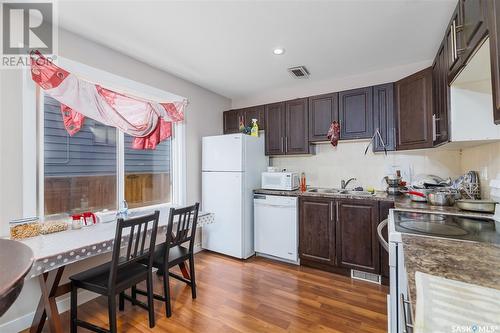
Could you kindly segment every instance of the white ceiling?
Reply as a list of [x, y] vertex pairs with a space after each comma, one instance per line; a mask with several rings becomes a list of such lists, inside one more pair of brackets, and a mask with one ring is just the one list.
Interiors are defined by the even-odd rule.
[[[349, 76], [386, 68], [433, 59], [457, 0], [371, 1], [304, 1], [117, 1], [75, 1], [59, 3], [59, 24], [66, 29], [197, 84], [232, 99], [241, 98], [298, 83], [286, 70], [289, 66], [305, 65], [311, 73], [310, 80], [321, 80]], [[278, 46], [285, 48], [286, 52], [281, 56], [273, 56], [272, 49]]]

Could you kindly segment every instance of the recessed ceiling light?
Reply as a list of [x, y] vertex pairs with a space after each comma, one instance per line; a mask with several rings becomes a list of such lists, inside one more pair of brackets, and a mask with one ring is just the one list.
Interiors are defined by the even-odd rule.
[[280, 55], [284, 54], [285, 50], [282, 48], [275, 48], [273, 51], [274, 55]]

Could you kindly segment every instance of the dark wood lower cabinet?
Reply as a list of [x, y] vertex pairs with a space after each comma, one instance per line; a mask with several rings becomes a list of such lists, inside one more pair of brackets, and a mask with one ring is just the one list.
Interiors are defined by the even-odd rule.
[[[378, 240], [376, 229], [379, 223], [379, 202], [374, 200], [352, 199], [353, 200], [312, 197], [301, 197], [299, 201], [299, 252], [301, 264], [349, 276], [352, 269], [378, 274], [385, 274], [388, 282], [388, 256], [381, 255], [381, 247]], [[381, 216], [386, 216], [393, 206], [393, 202], [380, 202]], [[381, 270], [380, 262], [387, 266]]]
[[334, 201], [330, 199], [318, 198], [304, 198], [300, 198], [299, 247], [299, 254], [302, 261], [310, 261], [328, 265], [335, 265], [335, 218]]
[[345, 268], [356, 269], [377, 274], [380, 272], [379, 259], [379, 255], [380, 247], [378, 242], [376, 229], [379, 221], [378, 202], [370, 200], [346, 200], [342, 199], [337, 201], [336, 245], [338, 261], [338, 265]]
[[[389, 257], [388, 253], [385, 249], [380, 246], [380, 274], [382, 277], [382, 283], [388, 285], [389, 283], [389, 277], [390, 273], [389, 264]], [[390, 209], [394, 208], [394, 203], [392, 202], [381, 201], [379, 207], [379, 218], [380, 222], [388, 218], [389, 213]], [[382, 234], [385, 240], [388, 241], [388, 228], [384, 227], [382, 230]]]

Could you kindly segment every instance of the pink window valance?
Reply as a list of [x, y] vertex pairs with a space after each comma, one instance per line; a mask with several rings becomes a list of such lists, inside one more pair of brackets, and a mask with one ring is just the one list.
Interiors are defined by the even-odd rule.
[[77, 133], [82, 127], [86, 117], [93, 119], [109, 126], [115, 127], [134, 137], [133, 149], [155, 149], [158, 144], [172, 136], [172, 122], [181, 122], [184, 118], [184, 110], [188, 101], [184, 99], [161, 103], [139, 98], [116, 92], [93, 83], [80, 79], [75, 75], [55, 65], [40, 54], [37, 53], [31, 57], [31, 73], [33, 81], [41, 87], [47, 94], [61, 103], [61, 111], [65, 128], [70, 135]]

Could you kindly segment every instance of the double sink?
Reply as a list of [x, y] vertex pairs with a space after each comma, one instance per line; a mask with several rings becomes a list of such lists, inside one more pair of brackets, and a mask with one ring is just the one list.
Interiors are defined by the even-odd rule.
[[366, 191], [360, 191], [343, 189], [327, 188], [311, 188], [305, 191], [309, 193], [328, 194], [351, 195], [364, 196], [370, 196], [374, 195], [370, 192]]

